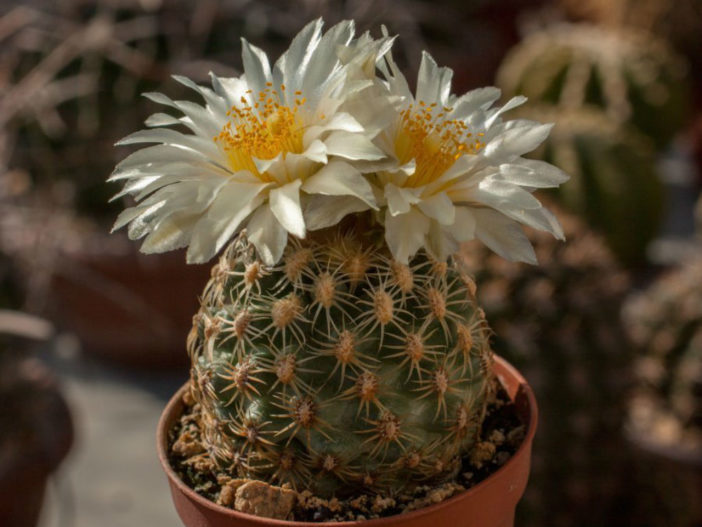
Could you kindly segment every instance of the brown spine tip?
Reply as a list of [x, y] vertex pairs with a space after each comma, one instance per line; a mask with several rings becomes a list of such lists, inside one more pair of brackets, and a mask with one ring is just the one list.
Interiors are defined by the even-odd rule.
[[444, 367], [440, 367], [433, 372], [432, 381], [433, 388], [435, 392], [442, 396], [446, 393], [449, 387], [450, 381], [447, 371]]
[[271, 311], [272, 320], [274, 326], [280, 329], [284, 328], [291, 324], [302, 312], [302, 307], [301, 302], [298, 296], [293, 294], [285, 298], [280, 299], [274, 302]]
[[331, 472], [335, 470], [339, 467], [340, 463], [338, 459], [334, 455], [330, 454], [323, 455], [321, 466], [324, 471]]

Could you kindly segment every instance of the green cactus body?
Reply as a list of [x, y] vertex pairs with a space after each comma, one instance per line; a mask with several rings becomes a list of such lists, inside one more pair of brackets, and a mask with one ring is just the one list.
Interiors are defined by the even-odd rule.
[[621, 262], [627, 265], [635, 265], [645, 260], [646, 247], [658, 232], [664, 207], [665, 191], [656, 171], [654, 152], [646, 138], [631, 128], [617, 125], [596, 110], [563, 111], [543, 106], [535, 106], [522, 110], [521, 117], [543, 119], [556, 123], [550, 138], [534, 155], [559, 167], [571, 175], [571, 179], [554, 193], [564, 206], [584, 218], [591, 226], [600, 231], [611, 249]]
[[557, 105], [561, 109], [578, 109], [585, 105], [600, 107], [608, 117], [618, 124], [630, 124], [652, 139], [659, 149], [665, 147], [671, 139], [683, 126], [688, 115], [688, 90], [685, 80], [687, 69], [685, 62], [674, 54], [663, 42], [643, 33], [609, 30], [593, 26], [561, 24], [530, 35], [507, 56], [498, 73], [497, 83], [507, 95], [523, 94], [533, 101]]
[[491, 355], [483, 313], [476, 305], [474, 284], [451, 264], [439, 263], [420, 253], [406, 266], [389, 259], [377, 247], [367, 248], [356, 237], [337, 235], [289, 244], [280, 265], [265, 268], [243, 237], [231, 245], [214, 268], [187, 344], [192, 361], [193, 393], [200, 405], [203, 439], [217, 468], [238, 477], [254, 478], [311, 490], [323, 496], [373, 489], [398, 490], [411, 483], [432, 482], [455, 475], [460, 466], [460, 457], [474, 442], [483, 418], [487, 394], [491, 389]]
[[628, 276], [618, 266], [602, 240], [576, 218], [555, 209], [568, 241], [563, 244], [531, 230], [529, 234], [539, 260], [540, 266], [521, 265], [504, 261], [477, 246], [467, 247], [464, 253], [468, 270], [475, 274], [479, 301], [494, 332], [493, 349], [521, 369], [539, 399], [540, 425], [534, 448], [530, 483], [518, 512], [520, 525], [585, 526], [609, 524], [617, 512], [616, 501], [627, 486], [623, 478], [625, 444], [620, 429], [626, 410], [625, 397], [630, 385], [628, 374], [633, 354], [618, 313], [628, 290]]

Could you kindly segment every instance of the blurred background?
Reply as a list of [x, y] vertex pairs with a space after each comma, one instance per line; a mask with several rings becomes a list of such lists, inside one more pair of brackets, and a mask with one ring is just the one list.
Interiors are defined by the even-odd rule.
[[399, 36], [393, 52], [410, 79], [415, 79], [422, 49], [455, 71], [454, 93], [485, 85], [499, 85], [506, 99], [520, 93], [530, 101], [511, 116], [557, 123], [549, 140], [534, 156], [564, 168], [572, 177], [558, 192], [539, 196], [553, 205], [566, 230], [566, 244], [531, 232], [540, 262], [539, 267], [511, 264], [472, 244], [462, 254], [478, 281], [478, 293], [495, 333], [495, 349], [523, 370], [537, 393], [541, 415], [529, 488], [518, 510], [519, 526], [702, 526], [702, 202], [697, 201], [702, 177], [702, 0], [254, 0], [0, 0], [0, 517], [7, 526], [65, 527], [179, 525], [153, 448], [156, 423], [163, 404], [188, 375], [184, 340], [210, 267], [185, 265], [183, 253], [141, 257], [121, 233], [107, 234], [123, 203], [107, 203], [118, 188], [104, 181], [127, 151], [112, 147], [118, 139], [142, 127], [145, 117], [159, 110], [140, 93], [159, 90], [172, 98], [190, 97], [170, 76], [178, 73], [206, 85], [209, 70], [226, 77], [240, 74], [241, 36], [277, 57], [306, 22], [322, 15], [328, 25], [348, 17], [378, 36], [382, 23]]

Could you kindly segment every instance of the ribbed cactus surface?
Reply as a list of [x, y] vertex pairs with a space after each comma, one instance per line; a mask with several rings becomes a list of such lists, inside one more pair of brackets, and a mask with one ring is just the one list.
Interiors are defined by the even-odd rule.
[[396, 490], [412, 483], [439, 481], [457, 473], [461, 455], [473, 445], [483, 416], [486, 396], [491, 388], [491, 355], [483, 312], [475, 305], [475, 285], [452, 264], [438, 263], [420, 252], [407, 266], [397, 263], [376, 247], [367, 247], [361, 234], [336, 234], [289, 244], [280, 265], [266, 268], [243, 237], [231, 245], [214, 267], [188, 342], [192, 361], [193, 394], [200, 404], [203, 437], [211, 457], [219, 469], [239, 477], [263, 479], [275, 484], [287, 483], [326, 496], [376, 488]]
[[665, 147], [671, 139], [682, 127], [687, 117], [688, 105], [688, 90], [686, 84], [687, 64], [663, 42], [648, 34], [631, 31], [608, 29], [583, 24], [573, 25], [562, 24], [552, 26], [531, 34], [509, 53], [498, 73], [497, 83], [507, 95], [518, 94], [527, 96], [532, 101], [558, 105], [562, 109], [576, 109], [586, 105], [598, 107], [614, 122], [631, 124], [652, 139], [659, 148]]
[[520, 369], [534, 389], [539, 402], [540, 424], [534, 447], [530, 482], [519, 510], [519, 525], [579, 526], [607, 525], [612, 519], [618, 494], [624, 490], [623, 438], [620, 431], [625, 413], [625, 398], [629, 385], [628, 369], [632, 359], [632, 351], [625, 334], [619, 311], [628, 289], [628, 276], [618, 266], [601, 239], [575, 217], [556, 210], [568, 241], [561, 243], [531, 231], [529, 235], [541, 265], [531, 266], [505, 262], [480, 247], [467, 247], [464, 253], [468, 267], [475, 275], [479, 301], [495, 334], [493, 345], [496, 352], [507, 358]]

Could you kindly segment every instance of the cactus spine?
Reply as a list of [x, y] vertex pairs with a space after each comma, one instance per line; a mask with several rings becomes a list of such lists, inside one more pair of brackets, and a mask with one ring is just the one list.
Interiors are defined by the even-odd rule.
[[311, 490], [324, 496], [370, 489], [399, 490], [409, 482], [434, 482], [455, 474], [460, 466], [460, 455], [471, 447], [481, 424], [487, 394], [491, 389], [491, 355], [483, 313], [475, 304], [475, 285], [452, 264], [440, 263], [421, 253], [406, 266], [398, 263], [358, 234], [337, 232], [332, 235], [290, 243], [279, 266], [264, 267], [243, 236], [231, 245], [214, 268], [187, 344], [192, 361], [192, 389], [200, 407], [204, 441], [216, 466], [234, 476], [254, 478]]

